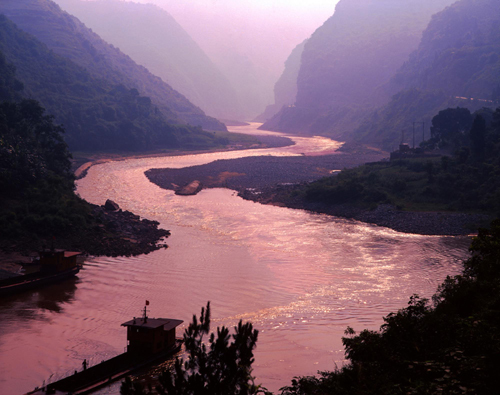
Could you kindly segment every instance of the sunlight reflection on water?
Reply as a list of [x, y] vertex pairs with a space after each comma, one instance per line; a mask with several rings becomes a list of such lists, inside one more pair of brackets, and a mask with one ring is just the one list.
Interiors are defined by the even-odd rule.
[[[227, 189], [204, 190], [196, 196], [182, 197], [148, 182], [143, 171], [153, 167], [181, 167], [207, 163], [216, 159], [265, 154], [294, 155], [304, 152], [319, 152], [326, 145], [323, 138], [302, 138], [295, 147], [159, 158], [133, 159], [93, 166], [86, 177], [78, 182], [78, 193], [90, 202], [102, 205], [109, 197], [123, 208], [149, 219], [154, 219], [173, 232], [168, 241], [169, 249], [133, 258], [94, 258], [88, 261], [76, 281], [53, 291], [41, 291], [0, 301], [0, 384], [9, 394], [30, 390], [52, 374], [56, 377], [79, 367], [84, 358], [94, 361], [106, 359], [123, 351], [126, 336], [119, 324], [139, 314], [145, 299], [151, 300], [151, 315], [178, 318], [188, 322], [210, 299], [213, 309], [213, 325], [234, 325], [240, 319], [252, 321], [260, 332], [254, 372], [258, 382], [275, 391], [297, 375], [314, 374], [318, 370], [332, 369], [343, 361], [341, 338], [346, 327], [378, 329], [384, 315], [405, 306], [413, 292], [429, 298], [445, 276], [459, 272], [459, 262], [466, 254], [467, 238], [411, 235], [353, 221], [274, 206], [266, 206], [243, 200]], [[99, 393], [117, 393], [120, 385], [116, 385]], [[328, 148], [339, 146], [333, 141]]]

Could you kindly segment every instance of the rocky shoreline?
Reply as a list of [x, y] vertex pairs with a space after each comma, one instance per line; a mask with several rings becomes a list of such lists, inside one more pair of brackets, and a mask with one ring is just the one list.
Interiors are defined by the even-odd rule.
[[425, 212], [403, 211], [390, 204], [382, 204], [371, 210], [348, 204], [328, 205], [313, 203], [308, 203], [301, 200], [288, 199], [284, 200], [279, 198], [276, 193], [276, 189], [265, 189], [261, 191], [243, 190], [238, 193], [242, 198], [264, 204], [270, 204], [279, 206], [305, 210], [354, 220], [392, 229], [399, 232], [414, 234], [444, 236], [474, 235], [480, 227], [488, 227], [494, 217], [484, 214], [448, 212]]
[[168, 248], [166, 240], [170, 235], [170, 231], [159, 228], [159, 222], [143, 219], [128, 211], [121, 210], [116, 203], [108, 200], [105, 205], [101, 206], [90, 204], [92, 214], [97, 220], [96, 226], [87, 231], [77, 230], [73, 233], [58, 237], [50, 241], [34, 240], [30, 238], [19, 238], [14, 242], [3, 242], [0, 246], [0, 277], [6, 277], [4, 272], [18, 274], [22, 265], [30, 262], [32, 257], [38, 256], [37, 251], [53, 246], [57, 248], [73, 251], [79, 251], [86, 255], [103, 256], [132, 256], [149, 253], [162, 248]]
[[298, 198], [293, 198], [297, 185], [331, 175], [333, 171], [356, 166], [366, 163], [380, 160], [384, 155], [379, 152], [351, 147], [341, 153], [315, 157], [276, 157], [266, 156], [217, 161], [204, 165], [180, 169], [152, 169], [145, 173], [151, 181], [165, 189], [176, 190], [178, 185], [187, 185], [194, 180], [199, 180], [205, 188], [225, 187], [236, 190], [242, 198], [265, 204], [271, 204], [342, 217], [390, 228], [400, 232], [428, 235], [466, 235], [476, 233], [478, 228], [487, 226], [493, 218], [489, 215], [452, 212], [416, 212], [402, 211], [391, 205], [381, 205], [372, 210], [347, 204], [337, 205], [325, 205], [308, 203]]

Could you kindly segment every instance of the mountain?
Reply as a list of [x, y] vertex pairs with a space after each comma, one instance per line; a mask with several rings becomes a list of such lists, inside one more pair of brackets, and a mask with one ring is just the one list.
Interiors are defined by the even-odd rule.
[[[389, 148], [400, 142], [401, 130], [411, 130], [413, 121], [427, 125], [427, 132], [433, 115], [446, 108], [459, 106], [474, 111], [482, 107], [497, 107], [500, 103], [500, 2], [493, 0], [461, 0], [434, 15], [423, 35], [421, 43], [387, 85], [387, 89], [397, 93], [390, 102], [368, 117], [355, 133], [355, 138]], [[423, 139], [417, 137], [417, 144]]]
[[302, 53], [307, 40], [305, 40], [295, 47], [285, 62], [285, 68], [282, 74], [274, 86], [274, 104], [267, 106], [265, 112], [255, 120], [264, 122], [271, 118], [282, 109], [283, 106], [290, 106], [295, 103], [297, 92], [297, 80], [301, 64]]
[[70, 60], [89, 71], [94, 78], [108, 81], [114, 84], [121, 84], [130, 89], [135, 88], [143, 95], [150, 97], [154, 103], [170, 121], [188, 123], [194, 125], [201, 125], [204, 129], [217, 130], [224, 130], [225, 126], [216, 120], [206, 116], [202, 110], [192, 104], [182, 95], [173, 89], [159, 78], [150, 73], [146, 68], [136, 63], [117, 48], [107, 43], [89, 29], [75, 17], [61, 10], [59, 6], [50, 0], [1, 0], [0, 5], [0, 13], [4, 14], [15, 23], [18, 27], [34, 36], [56, 53]]
[[[57, 123], [62, 123], [66, 130], [65, 139], [72, 150], [96, 151], [113, 150], [134, 151], [161, 148], [171, 148], [209, 147], [219, 144], [211, 133], [203, 132], [200, 128], [186, 125], [176, 125], [168, 122], [149, 97], [141, 96], [136, 88], [130, 89], [121, 84], [115, 85], [106, 80], [94, 78], [88, 71], [69, 60], [56, 54], [29, 34], [19, 29], [5, 15], [0, 15], [0, 65], [4, 61], [0, 86], [5, 86], [0, 97], [10, 100], [18, 98], [21, 89], [24, 85], [23, 96], [36, 99], [54, 116]], [[17, 80], [13, 80], [14, 66]]]
[[500, 2], [493, 0], [461, 0], [434, 16], [424, 33], [420, 44], [417, 50], [411, 54], [409, 61], [403, 65], [390, 83], [401, 89], [415, 88], [423, 90], [439, 90], [450, 96], [462, 96], [474, 98], [491, 100], [500, 84]]
[[15, 75], [15, 66], [7, 62], [4, 54], [0, 51], [0, 102], [7, 101], [12, 101], [17, 100], [21, 98], [20, 91], [22, 91], [24, 87], [21, 81], [18, 80]]
[[152, 4], [142, 4], [112, 0], [89, 1], [73, 0], [54, 0], [67, 12], [75, 16], [107, 42], [119, 48], [136, 62], [146, 67], [150, 72], [159, 77], [207, 113], [218, 118], [239, 118], [241, 113], [235, 91], [227, 80], [202, 50], [168, 12]]
[[417, 48], [423, 31], [433, 15], [455, 0], [340, 0], [333, 16], [315, 31], [304, 47], [297, 83], [298, 90], [295, 107], [287, 108], [265, 124], [264, 128], [291, 132], [312, 133], [320, 133], [333, 136], [338, 136], [356, 127], [366, 110], [389, 101], [390, 95], [383, 87], [408, 58], [409, 54]]
[[[316, 6], [306, 7], [288, 2], [286, 7], [280, 6], [280, 2], [221, 0], [214, 1], [198, 0], [133, 0], [140, 3], [154, 3], [168, 11], [201, 47], [222, 73], [226, 76], [237, 93], [239, 102], [244, 110], [245, 120], [251, 120], [263, 112], [267, 105], [274, 101], [273, 87], [283, 71], [283, 64], [295, 46], [311, 35], [314, 30], [319, 26], [334, 9], [334, 2], [324, 2], [321, 12]], [[325, 12], [325, 7], [330, 10]]]

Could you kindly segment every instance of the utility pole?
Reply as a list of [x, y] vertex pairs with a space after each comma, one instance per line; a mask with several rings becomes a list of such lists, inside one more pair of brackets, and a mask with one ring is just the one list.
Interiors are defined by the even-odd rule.
[[413, 125], [413, 149], [415, 149], [415, 123], [416, 123], [414, 120]]
[[425, 122], [422, 122], [422, 134], [423, 132], [422, 137], [422, 141], [425, 141]]

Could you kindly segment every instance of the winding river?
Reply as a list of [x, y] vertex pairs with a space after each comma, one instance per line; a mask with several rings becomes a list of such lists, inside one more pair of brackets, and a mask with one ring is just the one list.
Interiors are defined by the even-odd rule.
[[[256, 381], [274, 392], [298, 375], [314, 374], [319, 370], [330, 370], [342, 364], [344, 359], [341, 336], [348, 325], [356, 330], [380, 328], [383, 316], [404, 306], [413, 293], [430, 298], [445, 276], [458, 273], [469, 242], [466, 237], [438, 237], [399, 233], [389, 229], [303, 211], [259, 204], [243, 200], [227, 189], [204, 190], [196, 196], [181, 197], [148, 182], [144, 174], [147, 169], [164, 167], [177, 168], [208, 163], [214, 160], [256, 155], [283, 155], [318, 154], [330, 152], [338, 147], [339, 143], [323, 138], [292, 138], [297, 144], [290, 147], [116, 161], [93, 166], [86, 177], [78, 182], [78, 194], [92, 203], [103, 204], [109, 197], [122, 207], [146, 218], [156, 220], [173, 233], [168, 242], [170, 248], [142, 256], [127, 258], [90, 258], [76, 279], [53, 287], [0, 300], [0, 392], [6, 395], [23, 393], [48, 380], [54, 380], [81, 367], [82, 360], [87, 359], [93, 364], [122, 352], [126, 343], [122, 322], [139, 315], [146, 299], [150, 301], [150, 316], [178, 318], [188, 322], [210, 299], [212, 306], [213, 328], [218, 325], [235, 325], [240, 319], [251, 321], [260, 332], [254, 367]], [[256, 124], [244, 127], [233, 127], [233, 131], [257, 133]], [[119, 393], [116, 385], [100, 393]]]

